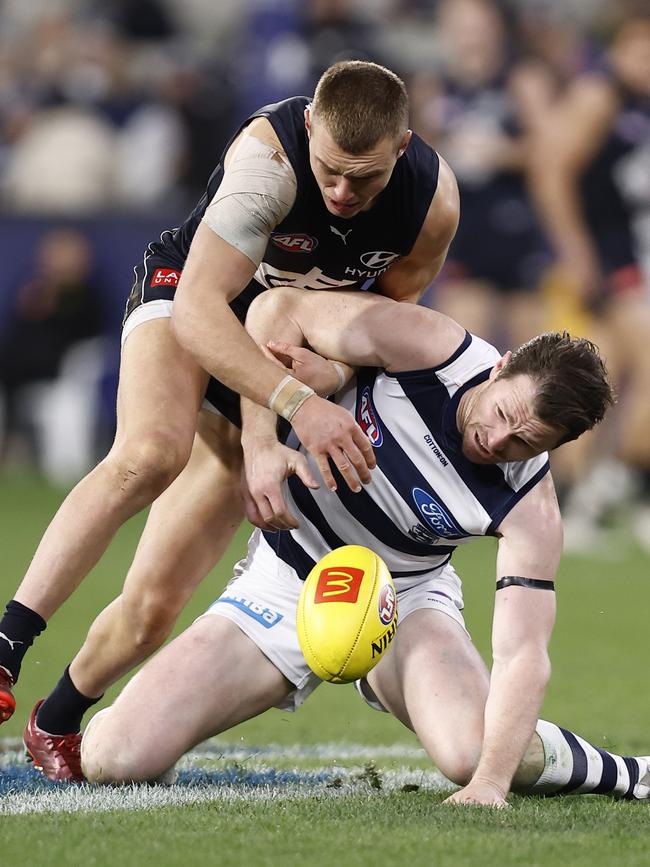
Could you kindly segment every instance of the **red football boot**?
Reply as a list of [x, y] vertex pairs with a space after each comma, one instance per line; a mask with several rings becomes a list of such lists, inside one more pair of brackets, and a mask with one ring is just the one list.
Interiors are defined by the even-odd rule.
[[0, 666], [0, 724], [8, 720], [14, 713], [16, 705], [15, 699], [12, 692], [13, 680], [9, 673], [4, 667]]
[[35, 768], [40, 771], [49, 779], [53, 781], [84, 782], [85, 778], [81, 769], [80, 747], [82, 738], [81, 733], [72, 733], [64, 735], [50, 734], [40, 729], [36, 722], [37, 713], [44, 700], [40, 700], [36, 705], [33, 710], [24, 732], [23, 738], [28, 760], [33, 761]]

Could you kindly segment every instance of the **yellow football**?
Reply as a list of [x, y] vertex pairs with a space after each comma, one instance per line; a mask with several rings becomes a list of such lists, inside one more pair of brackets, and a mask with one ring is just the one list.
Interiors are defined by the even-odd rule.
[[303, 654], [310, 668], [322, 679], [334, 683], [349, 683], [367, 674], [381, 658], [394, 637], [397, 624], [397, 598], [392, 578], [383, 560], [367, 547], [348, 545], [334, 550], [321, 559], [307, 577], [299, 599], [297, 614], [297, 632]]

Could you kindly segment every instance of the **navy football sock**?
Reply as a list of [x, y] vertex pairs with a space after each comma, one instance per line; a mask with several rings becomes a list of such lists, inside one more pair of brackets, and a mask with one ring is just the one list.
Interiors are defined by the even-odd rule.
[[[578, 735], [541, 719], [535, 728], [544, 748], [545, 762], [542, 774], [529, 791], [548, 795], [571, 794], [605, 794], [624, 799], [634, 799], [639, 778], [647, 773], [647, 757], [621, 756], [593, 746]], [[644, 787], [647, 791], [647, 785], [644, 780]]]
[[46, 622], [38, 613], [12, 599], [7, 605], [5, 612], [0, 622], [0, 665], [10, 673], [14, 683], [18, 680], [23, 659], [27, 651], [34, 641], [46, 628]]
[[80, 731], [83, 716], [88, 709], [99, 701], [103, 697], [90, 698], [82, 694], [76, 687], [71, 679], [68, 666], [65, 670], [63, 675], [51, 693], [43, 703], [39, 709], [36, 720], [38, 727], [50, 734], [63, 735]]

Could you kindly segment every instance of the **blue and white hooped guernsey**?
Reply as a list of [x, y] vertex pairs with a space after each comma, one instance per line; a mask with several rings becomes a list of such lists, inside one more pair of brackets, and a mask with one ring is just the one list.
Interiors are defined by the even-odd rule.
[[[476, 465], [463, 456], [456, 420], [457, 405], [466, 390], [485, 381], [500, 356], [495, 347], [468, 332], [462, 344], [447, 362], [435, 368], [390, 374], [375, 368], [360, 369], [357, 377], [335, 399], [352, 413], [374, 443], [377, 465], [370, 484], [357, 494], [350, 491], [336, 470], [337, 492], [329, 492], [323, 485], [316, 491], [309, 490], [293, 475], [285, 492], [290, 510], [302, 516], [299, 530], [262, 533], [272, 549], [304, 579], [317, 561], [332, 549], [347, 544], [365, 545], [384, 559], [398, 587], [412, 584], [417, 576], [434, 576], [447, 563], [456, 547], [476, 537], [492, 535], [509, 511], [550, 470], [547, 453], [525, 461], [490, 465]], [[318, 478], [318, 469], [307, 454], [313, 472]], [[288, 444], [297, 446], [297, 439], [293, 433]]]

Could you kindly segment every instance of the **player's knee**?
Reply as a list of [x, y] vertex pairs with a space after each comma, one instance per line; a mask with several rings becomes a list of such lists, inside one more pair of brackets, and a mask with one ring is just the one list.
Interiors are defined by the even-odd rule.
[[466, 786], [472, 778], [478, 763], [479, 753], [478, 749], [470, 749], [455, 748], [444, 756], [436, 761], [437, 766], [447, 779], [459, 786]]
[[184, 601], [174, 595], [153, 592], [141, 593], [136, 599], [130, 600], [128, 596], [124, 597], [122, 603], [123, 614], [128, 623], [129, 633], [137, 649], [150, 653], [159, 647], [165, 640], [173, 627]]
[[182, 443], [179, 438], [168, 432], [155, 432], [141, 438], [137, 442], [127, 441], [114, 448], [105, 461], [111, 469], [115, 482], [123, 493], [152, 501], [164, 491], [182, 470], [189, 459], [191, 442]]
[[90, 783], [105, 785], [147, 781], [157, 776], [155, 769], [149, 769], [142, 758], [131, 754], [125, 749], [123, 744], [112, 746], [108, 743], [94, 745], [93, 749], [82, 749], [82, 770], [86, 779]]
[[260, 317], [265, 319], [270, 316], [280, 315], [292, 302], [292, 298], [298, 290], [289, 286], [276, 286], [272, 292], [261, 292], [252, 302], [247, 312], [247, 322], [254, 322]]
[[117, 778], [123, 769], [118, 768], [118, 763], [124, 760], [124, 752], [116, 742], [112, 733], [111, 718], [112, 708], [106, 708], [90, 719], [83, 736], [81, 746], [81, 764], [84, 775], [89, 783], [107, 783], [118, 782]]

